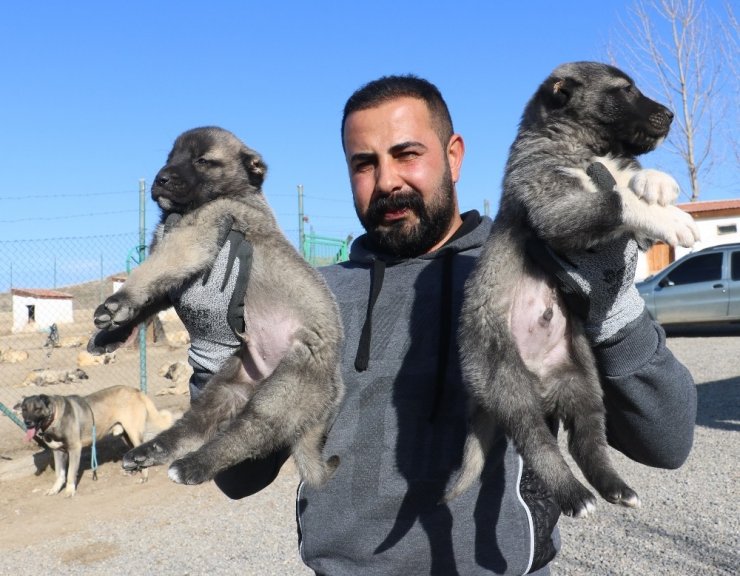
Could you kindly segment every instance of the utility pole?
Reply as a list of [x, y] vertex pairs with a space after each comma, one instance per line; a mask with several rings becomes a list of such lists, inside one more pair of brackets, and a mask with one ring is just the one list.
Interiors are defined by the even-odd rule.
[[299, 250], [302, 256], [306, 258], [304, 243], [305, 242], [304, 223], [303, 200], [303, 185], [298, 184], [297, 188], [298, 192], [298, 206], [299, 228]]
[[490, 216], [490, 204], [489, 200], [486, 199], [485, 198], [483, 203], [484, 205], [484, 215], [486, 216]]

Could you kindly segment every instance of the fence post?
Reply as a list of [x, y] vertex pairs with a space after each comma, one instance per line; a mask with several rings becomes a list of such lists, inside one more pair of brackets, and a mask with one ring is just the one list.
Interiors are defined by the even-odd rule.
[[299, 234], [298, 245], [302, 256], [307, 260], [307, 256], [305, 243], [304, 224], [303, 201], [303, 185], [298, 184], [297, 188], [298, 192], [298, 206], [299, 228]]
[[[139, 266], [143, 263], [146, 257], [146, 240], [145, 217], [145, 196], [146, 188], [144, 179], [139, 179]], [[139, 344], [140, 366], [140, 388], [142, 392], [147, 393], [146, 336], [146, 323], [142, 322], [139, 326]]]

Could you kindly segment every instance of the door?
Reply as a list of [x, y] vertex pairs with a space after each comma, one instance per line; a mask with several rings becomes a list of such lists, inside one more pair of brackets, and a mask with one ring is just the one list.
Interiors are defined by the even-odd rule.
[[729, 287], [729, 319], [734, 320], [740, 320], [740, 250], [735, 250], [730, 253], [730, 272], [729, 276], [730, 280]]
[[657, 320], [662, 323], [706, 322], [727, 320], [729, 301], [729, 281], [723, 280], [722, 271], [724, 255], [721, 251], [690, 257], [673, 268], [661, 281], [654, 294]]

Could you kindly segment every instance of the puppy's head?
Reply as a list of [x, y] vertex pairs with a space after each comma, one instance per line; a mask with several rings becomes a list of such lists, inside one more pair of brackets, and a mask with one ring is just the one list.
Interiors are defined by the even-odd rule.
[[205, 127], [189, 130], [177, 138], [164, 166], [156, 175], [151, 191], [152, 197], [166, 214], [173, 213], [183, 214], [199, 207], [215, 198], [224, 197], [237, 198], [259, 193], [268, 168], [259, 154], [245, 145], [231, 133], [218, 127]]
[[576, 62], [562, 65], [555, 69], [540, 87], [527, 106], [522, 121], [522, 126], [556, 127], [563, 128], [569, 126], [578, 131], [580, 139], [597, 153], [627, 154], [633, 156], [650, 151], [657, 147], [668, 134], [673, 116], [669, 109], [643, 95], [629, 76], [613, 66], [594, 62]]
[[27, 436], [29, 439], [39, 431], [45, 429], [53, 417], [53, 402], [49, 396], [43, 394], [26, 397], [18, 404], [13, 408], [20, 414], [27, 431]]

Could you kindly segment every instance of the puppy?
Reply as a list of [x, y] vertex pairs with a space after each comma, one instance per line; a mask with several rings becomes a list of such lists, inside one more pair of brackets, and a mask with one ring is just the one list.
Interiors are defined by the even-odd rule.
[[[569, 451], [589, 482], [607, 501], [631, 507], [639, 505], [638, 495], [621, 479], [609, 461], [602, 394], [596, 363], [581, 320], [567, 309], [552, 279], [528, 256], [525, 247], [530, 239], [539, 238], [558, 252], [567, 253], [596, 247], [628, 234], [644, 246], [655, 240], [690, 247], [699, 237], [692, 218], [671, 204], [679, 194], [675, 179], [658, 171], [641, 169], [635, 157], [654, 149], [667, 136], [673, 115], [668, 109], [642, 95], [631, 78], [616, 68], [599, 63], [579, 62], [559, 66], [543, 83], [526, 107], [506, 166], [501, 203], [490, 235], [466, 287], [461, 319], [460, 340], [463, 373], [471, 395], [471, 431], [467, 439], [461, 472], [446, 498], [453, 498], [478, 477], [498, 426], [512, 439], [519, 453], [554, 496], [564, 515], [585, 517], [597, 502], [591, 492], [576, 479], [563, 458], [547, 421], [560, 418], [569, 434]], [[602, 191], [586, 173], [594, 163], [602, 163], [617, 182], [613, 189]]]
[[[264, 456], [289, 446], [303, 480], [318, 487], [328, 480], [339, 461], [336, 457], [324, 462], [321, 454], [327, 428], [344, 394], [338, 359], [342, 330], [336, 303], [320, 275], [305, 262], [280, 231], [261, 189], [267, 168], [261, 156], [224, 129], [211, 127], [189, 130], [177, 138], [165, 164], [154, 180], [152, 196], [162, 210], [162, 223], [169, 222], [173, 213], [182, 219], [155, 244], [150, 257], [133, 271], [121, 289], [95, 311], [95, 323], [105, 340], [106, 332], [125, 331], [151, 314], [170, 305], [171, 294], [179, 314], [188, 307], [176, 294], [209, 273], [223, 244], [224, 230], [236, 230], [249, 246], [251, 258], [243, 305], [233, 307], [241, 315], [236, 352], [228, 358], [194, 401], [190, 410], [171, 428], [123, 456], [124, 469], [133, 469], [171, 462], [168, 475], [178, 483], [197, 484], [211, 479], [219, 472], [242, 461]], [[207, 333], [215, 328], [185, 313], [183, 323]], [[221, 334], [211, 334], [214, 346]]]
[[21, 415], [27, 430], [27, 439], [36, 438], [53, 451], [56, 479], [54, 485], [47, 491], [48, 495], [58, 494], [64, 486], [66, 496], [75, 496], [82, 448], [92, 445], [94, 427], [96, 440], [108, 434], [119, 435], [124, 433], [130, 445], [135, 447], [141, 445], [148, 423], [161, 430], [168, 428], [172, 423], [172, 414], [166, 410], [158, 411], [151, 400], [139, 390], [126, 386], [112, 386], [83, 397], [75, 395], [35, 395], [24, 398], [15, 408]]

